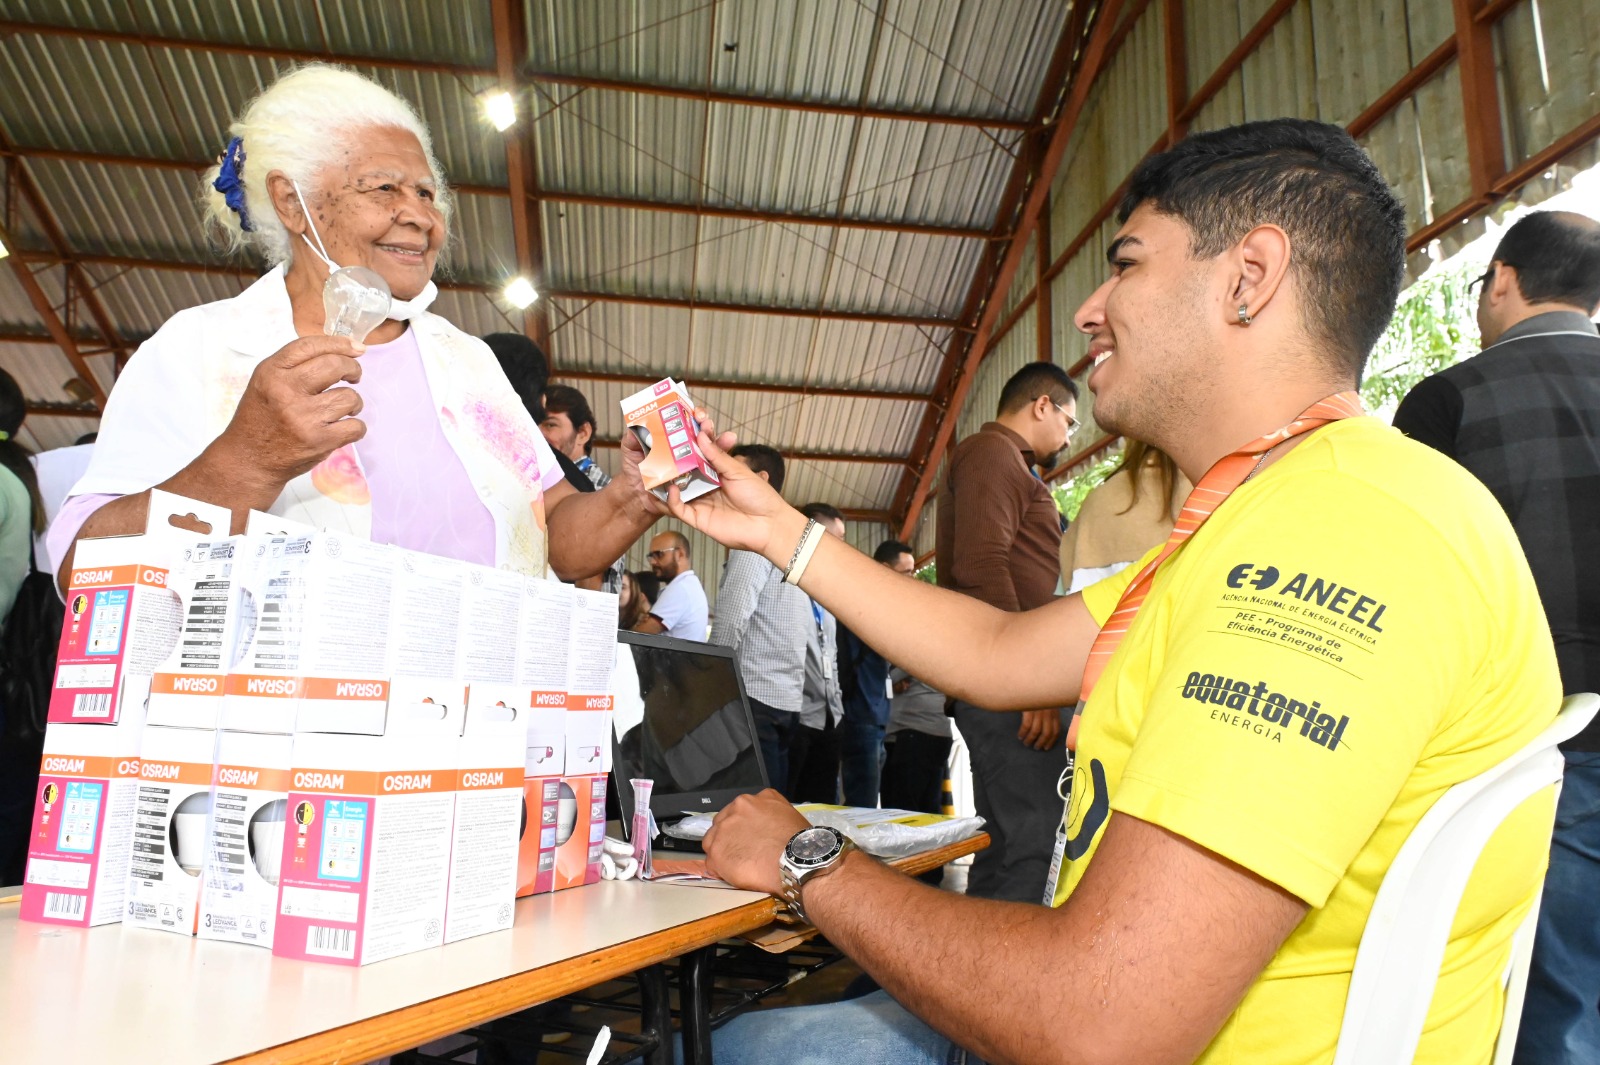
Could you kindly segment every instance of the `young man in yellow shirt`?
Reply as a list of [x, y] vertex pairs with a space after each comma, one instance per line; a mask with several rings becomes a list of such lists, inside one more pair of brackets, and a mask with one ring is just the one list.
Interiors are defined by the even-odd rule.
[[[1100, 426], [1162, 447], [1196, 485], [1170, 544], [1108, 581], [1030, 612], [1008, 613], [898, 577], [825, 537], [705, 438], [724, 490], [672, 511], [726, 544], [762, 552], [882, 654], [946, 693], [995, 710], [1072, 703], [1085, 695], [1052, 908], [967, 898], [931, 890], [841, 846], [842, 856], [774, 794], [735, 802], [705, 840], [712, 869], [735, 884], [785, 894], [888, 991], [852, 1002], [741, 1017], [717, 1034], [718, 1062], [917, 1062], [1324, 1063], [1332, 1060], [1356, 948], [1382, 877], [1411, 829], [1443, 791], [1512, 755], [1553, 719], [1561, 696], [1551, 639], [1526, 562], [1504, 514], [1486, 490], [1452, 462], [1365, 416], [1354, 393], [1367, 353], [1389, 320], [1403, 273], [1405, 214], [1368, 158], [1340, 128], [1282, 119], [1196, 135], [1140, 167], [1119, 212], [1123, 224], [1107, 253], [1113, 273], [1075, 316], [1100, 362], [1089, 378]], [[1416, 1061], [1456, 1065], [1489, 1061], [1512, 932], [1540, 887], [1549, 796], [1526, 805], [1493, 839], [1466, 890]]]

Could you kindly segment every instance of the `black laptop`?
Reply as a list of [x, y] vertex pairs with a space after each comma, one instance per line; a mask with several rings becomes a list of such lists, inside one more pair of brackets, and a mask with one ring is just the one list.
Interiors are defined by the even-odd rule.
[[[721, 809], [739, 795], [761, 791], [768, 783], [758, 745], [754, 722], [731, 649], [703, 643], [624, 631], [619, 633], [614, 734], [613, 784], [625, 832], [630, 832], [634, 800], [631, 778], [653, 779], [651, 810], [662, 827], [692, 812], [711, 813]], [[659, 847], [699, 850], [697, 842], [678, 840], [664, 833], [655, 843]]]

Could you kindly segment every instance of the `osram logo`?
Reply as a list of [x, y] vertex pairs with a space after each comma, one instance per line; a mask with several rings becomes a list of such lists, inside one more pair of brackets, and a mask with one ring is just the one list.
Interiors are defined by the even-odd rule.
[[46, 756], [41, 763], [41, 772], [46, 773], [79, 774], [84, 773], [86, 761], [80, 758], [75, 759], [58, 756]]
[[431, 774], [391, 774], [385, 776], [382, 781], [382, 789], [386, 792], [396, 792], [430, 790], [432, 786]]
[[246, 693], [254, 695], [295, 695], [298, 689], [298, 681], [291, 678], [280, 678], [252, 677], [246, 681]]
[[165, 588], [167, 580], [167, 571], [147, 568], [140, 573], [139, 579], [140, 583]]
[[585, 703], [585, 709], [597, 709], [604, 710], [610, 707], [611, 701], [609, 696], [600, 696], [596, 697], [589, 697]]
[[139, 775], [140, 769], [140, 764], [138, 760], [134, 759], [126, 759], [119, 762], [117, 766], [117, 772], [119, 776], [128, 777], [135, 777]]
[[565, 696], [560, 693], [540, 693], [534, 696], [533, 706], [565, 706]]
[[105, 584], [111, 583], [114, 578], [114, 571], [109, 569], [95, 570], [79, 571], [76, 576], [76, 583], [80, 585]]
[[297, 771], [293, 777], [293, 787], [298, 790], [340, 790], [344, 788], [345, 776], [341, 773], [327, 773], [311, 771]]
[[140, 777], [144, 779], [165, 780], [174, 780], [178, 778], [180, 771], [180, 766], [176, 764], [153, 762], [141, 762], [140, 771]]
[[376, 682], [338, 682], [335, 687], [335, 696], [342, 698], [380, 698], [383, 694], [383, 684]]
[[220, 783], [224, 784], [253, 787], [258, 784], [260, 775], [259, 770], [249, 770], [233, 767], [224, 767], [219, 770], [218, 778]]
[[463, 787], [498, 787], [504, 785], [504, 772], [470, 772], [463, 775], [462, 781]]
[[220, 689], [220, 680], [214, 677], [177, 676], [171, 681], [171, 685], [173, 693], [193, 693], [216, 694]]

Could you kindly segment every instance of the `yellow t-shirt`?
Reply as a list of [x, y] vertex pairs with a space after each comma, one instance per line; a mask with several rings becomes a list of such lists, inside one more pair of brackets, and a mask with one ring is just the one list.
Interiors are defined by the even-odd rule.
[[[1536, 737], [1554, 718], [1562, 698], [1551, 637], [1524, 555], [1501, 508], [1484, 488], [1456, 464], [1368, 417], [1324, 427], [1235, 492], [1185, 546], [1163, 564], [1134, 623], [1105, 670], [1083, 717], [1057, 905], [1082, 878], [1111, 812], [1127, 814], [1175, 832], [1277, 884], [1312, 907], [1200, 1060], [1206, 1063], [1318, 1063], [1332, 1060], [1358, 942], [1382, 877], [1415, 824], [1447, 788], [1492, 767]], [[1474, 872], [1455, 923], [1416, 1061], [1454, 1065], [1488, 1062], [1501, 1015], [1500, 986], [1512, 934], [1543, 880], [1549, 793], [1525, 804], [1496, 835]], [[1082, 593], [1093, 616], [1103, 624], [1143, 561]]]

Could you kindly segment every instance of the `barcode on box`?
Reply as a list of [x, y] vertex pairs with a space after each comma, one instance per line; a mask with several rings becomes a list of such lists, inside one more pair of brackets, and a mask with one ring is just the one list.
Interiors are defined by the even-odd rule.
[[100, 694], [80, 694], [73, 697], [72, 717], [103, 717], [109, 715], [111, 696], [110, 692]]
[[312, 955], [352, 959], [354, 955], [355, 930], [334, 928], [313, 925], [307, 928], [306, 953]]
[[46, 892], [43, 910], [44, 917], [77, 920], [83, 919], [87, 896], [63, 893]]

